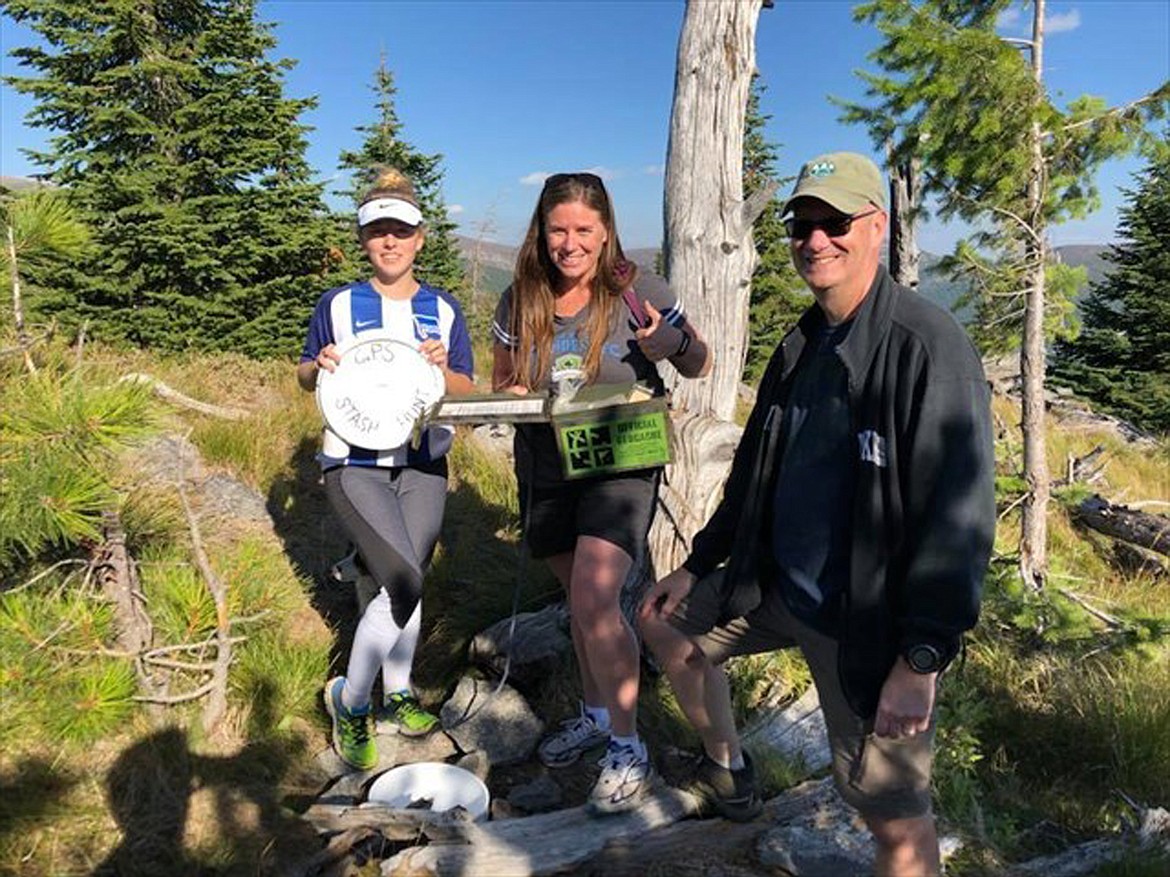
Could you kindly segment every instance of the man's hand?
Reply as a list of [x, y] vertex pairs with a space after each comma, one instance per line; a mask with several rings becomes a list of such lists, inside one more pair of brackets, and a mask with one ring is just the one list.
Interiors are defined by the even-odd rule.
[[895, 738], [908, 737], [929, 730], [936, 691], [937, 673], [920, 674], [910, 668], [900, 655], [896, 660], [882, 688], [874, 724], [874, 732], [877, 736]]
[[654, 617], [669, 618], [679, 604], [690, 592], [697, 579], [695, 575], [688, 570], [681, 567], [655, 583], [646, 594], [640, 609], [640, 615], [647, 620]]

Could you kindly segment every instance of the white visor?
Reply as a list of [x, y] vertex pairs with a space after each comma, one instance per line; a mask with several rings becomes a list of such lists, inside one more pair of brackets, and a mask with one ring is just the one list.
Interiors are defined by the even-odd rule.
[[357, 218], [359, 227], [363, 227], [375, 221], [382, 219], [395, 219], [413, 227], [420, 225], [422, 218], [421, 211], [417, 206], [399, 198], [377, 198], [361, 205], [358, 210]]

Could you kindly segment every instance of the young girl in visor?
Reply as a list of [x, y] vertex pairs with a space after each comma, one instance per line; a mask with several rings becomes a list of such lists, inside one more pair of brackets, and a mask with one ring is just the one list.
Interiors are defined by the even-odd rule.
[[[332, 741], [339, 756], [355, 769], [368, 770], [377, 765], [371, 697], [377, 674], [382, 672], [384, 707], [400, 734], [423, 735], [435, 728], [438, 719], [419, 705], [411, 687], [411, 670], [420, 632], [423, 577], [439, 535], [446, 497], [447, 460], [453, 432], [445, 427], [427, 427], [416, 447], [408, 441], [392, 449], [369, 449], [349, 445], [326, 426], [320, 459], [327, 498], [339, 522], [379, 588], [359, 619], [345, 675], [328, 680], [323, 696], [332, 722]], [[358, 240], [373, 269], [370, 279], [324, 292], [312, 316], [297, 372], [300, 387], [313, 392], [320, 370], [333, 371], [340, 361], [338, 349], [346, 342], [372, 330], [413, 347], [442, 372], [446, 394], [472, 392], [472, 350], [464, 316], [452, 294], [414, 279], [413, 264], [425, 241], [421, 211], [411, 181], [397, 169], [382, 171], [358, 208]]]

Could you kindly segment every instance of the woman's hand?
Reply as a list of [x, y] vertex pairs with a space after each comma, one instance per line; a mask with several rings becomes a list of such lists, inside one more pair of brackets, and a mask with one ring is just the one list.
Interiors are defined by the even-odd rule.
[[474, 384], [471, 378], [461, 373], [453, 371], [449, 368], [448, 350], [439, 338], [429, 338], [420, 344], [419, 351], [429, 363], [438, 367], [443, 374], [445, 392], [451, 394], [467, 394], [473, 392]]
[[331, 343], [322, 348], [314, 360], [299, 363], [297, 370], [297, 380], [302, 389], [311, 392], [315, 390], [318, 371], [323, 370], [331, 372], [335, 370], [340, 361], [335, 345]]
[[433, 365], [435, 365], [444, 370], [447, 370], [448, 356], [448, 352], [441, 340], [434, 338], [429, 338], [421, 343], [419, 349], [423, 356]]
[[337, 352], [336, 345], [331, 343], [325, 346], [319, 353], [314, 363], [318, 369], [333, 372], [340, 363], [340, 356]]
[[670, 357], [678, 350], [682, 341], [682, 330], [666, 322], [660, 312], [648, 301], [643, 301], [644, 309], [649, 321], [647, 325], [636, 330], [635, 337], [642, 352], [651, 362], [657, 362]]

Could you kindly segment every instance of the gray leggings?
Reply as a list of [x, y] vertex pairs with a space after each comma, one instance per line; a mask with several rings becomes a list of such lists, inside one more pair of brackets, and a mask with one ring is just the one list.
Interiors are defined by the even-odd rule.
[[343, 466], [325, 471], [324, 478], [326, 495], [344, 530], [355, 545], [371, 575], [389, 597], [394, 622], [403, 629], [421, 600], [423, 572], [430, 560], [440, 532], [446, 497], [446, 461], [442, 459], [424, 468], [386, 468]]

